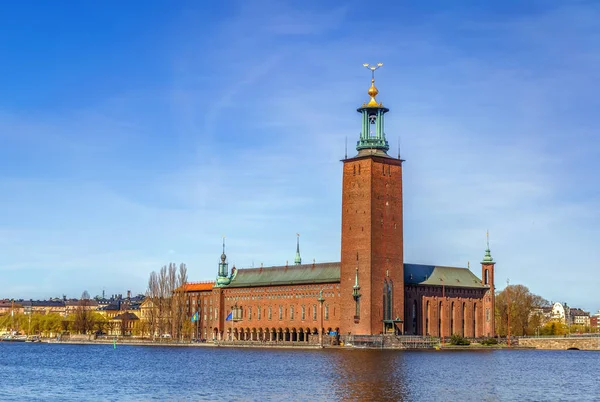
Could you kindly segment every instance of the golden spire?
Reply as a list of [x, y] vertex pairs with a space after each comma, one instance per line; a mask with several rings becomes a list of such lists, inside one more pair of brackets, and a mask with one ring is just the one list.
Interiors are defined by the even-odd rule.
[[371, 70], [372, 74], [371, 86], [368, 91], [369, 97], [370, 95], [370, 101], [365, 105], [368, 107], [376, 107], [381, 106], [381, 104], [377, 102], [376, 97], [379, 92], [377, 88], [375, 87], [375, 83], [374, 74], [377, 69], [383, 66], [383, 63], [377, 63], [377, 65], [373, 66], [371, 66], [367, 63], [366, 63], [362, 65], [370, 70]]

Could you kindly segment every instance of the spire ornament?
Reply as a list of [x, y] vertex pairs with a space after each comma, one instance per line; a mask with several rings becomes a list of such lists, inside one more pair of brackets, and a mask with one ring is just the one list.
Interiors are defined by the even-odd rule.
[[368, 107], [378, 107], [382, 105], [377, 102], [375, 98], [379, 92], [375, 85], [375, 79], [374, 77], [375, 71], [383, 66], [383, 63], [378, 63], [373, 66], [366, 63], [362, 65], [371, 71], [372, 75], [371, 86], [368, 91], [370, 97], [370, 101], [365, 105]]

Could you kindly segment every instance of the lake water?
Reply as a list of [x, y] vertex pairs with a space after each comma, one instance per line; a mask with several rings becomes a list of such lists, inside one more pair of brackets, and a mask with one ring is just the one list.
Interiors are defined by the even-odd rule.
[[0, 401], [50, 400], [108, 400], [119, 401], [142, 400], [176, 401], [181, 400], [270, 401], [286, 400], [425, 401], [497, 401], [600, 400], [600, 352], [570, 351], [497, 350], [481, 351], [390, 351], [368, 350], [313, 350], [147, 347], [139, 346], [83, 345], [13, 343], [0, 343]]

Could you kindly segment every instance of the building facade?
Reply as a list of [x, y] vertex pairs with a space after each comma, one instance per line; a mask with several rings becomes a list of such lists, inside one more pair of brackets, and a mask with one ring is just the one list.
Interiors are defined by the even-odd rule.
[[327, 335], [350, 335], [409, 334], [445, 337], [455, 334], [471, 337], [495, 336], [494, 317], [495, 296], [494, 279], [495, 264], [488, 245], [481, 263], [481, 280], [467, 268], [411, 264], [404, 262], [402, 158], [388, 155], [389, 146], [385, 134], [384, 116], [390, 111], [375, 99], [378, 94], [373, 75], [368, 94], [370, 99], [357, 109], [361, 116], [362, 127], [354, 156], [343, 158], [342, 197], [341, 262], [302, 264], [298, 241], [294, 265], [229, 270], [224, 244], [215, 283], [188, 284], [188, 313], [190, 317], [197, 312], [199, 319], [196, 323], [198, 336], [207, 339], [248, 341], [313, 342]]

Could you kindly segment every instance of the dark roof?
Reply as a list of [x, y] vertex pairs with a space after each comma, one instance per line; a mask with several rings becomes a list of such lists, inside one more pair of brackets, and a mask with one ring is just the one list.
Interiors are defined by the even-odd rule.
[[478, 277], [473, 274], [470, 270], [466, 268], [449, 267], [415, 264], [404, 264], [404, 278], [405, 284], [422, 285], [446, 286], [476, 288], [487, 288]]
[[30, 306], [33, 307], [64, 307], [65, 305], [64, 301], [46, 300], [32, 300], [28, 301], [23, 301], [21, 304], [28, 307]]
[[128, 312], [114, 316], [116, 317], [112, 318], [115, 320], [123, 320], [128, 321], [139, 320], [139, 319], [136, 314]]
[[226, 287], [251, 287], [275, 285], [309, 284], [326, 283], [334, 283], [340, 281], [340, 262], [333, 262], [331, 263], [305, 264], [284, 266], [238, 269], [231, 283]]

